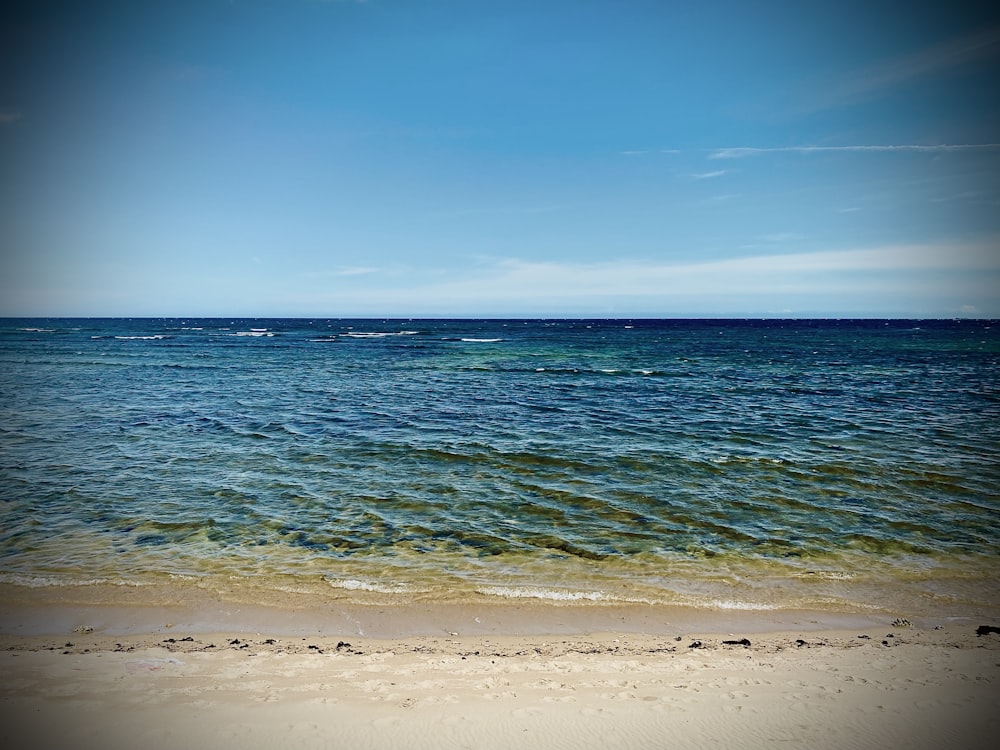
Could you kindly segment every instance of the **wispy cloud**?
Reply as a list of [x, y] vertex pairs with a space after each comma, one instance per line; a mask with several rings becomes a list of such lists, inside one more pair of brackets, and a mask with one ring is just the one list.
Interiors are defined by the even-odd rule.
[[344, 277], [361, 276], [378, 273], [383, 270], [377, 267], [361, 266], [343, 266], [332, 270], [312, 271], [304, 272], [303, 276], [309, 278], [327, 278]]
[[699, 173], [694, 173], [690, 175], [692, 178], [699, 179], [709, 179], [719, 177], [726, 174], [728, 170], [717, 170], [713, 171]]
[[1000, 25], [954, 37], [903, 56], [854, 71], [846, 77], [825, 86], [817, 86], [814, 96], [805, 99], [798, 111], [805, 113], [856, 103], [872, 97], [889, 88], [1000, 54]]
[[341, 276], [351, 276], [366, 275], [378, 272], [380, 269], [376, 267], [368, 267], [352, 266], [350, 267], [344, 267], [333, 272], [334, 275]]
[[826, 146], [809, 145], [778, 147], [742, 147], [722, 148], [712, 151], [708, 156], [712, 159], [733, 159], [765, 154], [784, 153], [794, 153], [805, 154], [838, 152], [883, 153], [902, 152], [945, 153], [950, 152], [1000, 150], [1000, 143], [985, 143], [983, 144], [936, 144], [932, 145], [912, 144], [862, 145]]
[[653, 150], [647, 149], [631, 149], [629, 150], [623, 150], [618, 153], [624, 156], [638, 156], [656, 153], [663, 154], [678, 154], [683, 152], [679, 149], [657, 149]]
[[822, 296], [831, 309], [861, 300], [870, 309], [877, 309], [889, 296], [921, 309], [925, 299], [947, 300], [954, 311], [964, 304], [1000, 310], [994, 284], [1000, 269], [995, 240], [978, 243], [946, 243], [934, 245], [910, 245], [814, 252], [766, 253], [737, 258], [692, 262], [668, 262], [629, 260], [588, 263], [525, 260], [517, 258], [498, 259], [461, 272], [450, 271], [446, 279], [422, 276], [388, 288], [361, 287], [337, 294], [338, 303], [361, 308], [390, 306], [421, 312], [429, 310], [450, 311], [552, 309], [592, 309], [606, 301], [624, 304], [655, 304], [660, 309], [706, 309], [707, 301], [724, 306], [727, 299], [760, 300], [759, 304], [795, 300], [795, 304], [809, 304]]
[[761, 239], [767, 242], [776, 243], [781, 243], [805, 240], [804, 235], [792, 232], [778, 232], [776, 233], [770, 233], [761, 236]]

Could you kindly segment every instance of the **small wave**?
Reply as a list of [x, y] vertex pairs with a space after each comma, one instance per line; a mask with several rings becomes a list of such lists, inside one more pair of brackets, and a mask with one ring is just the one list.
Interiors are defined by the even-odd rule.
[[316, 343], [332, 343], [338, 341], [338, 337], [334, 336], [332, 337], [318, 338], [314, 338], [308, 339], [309, 342]]
[[566, 375], [609, 375], [620, 376], [635, 375], [646, 377], [661, 376], [665, 374], [663, 371], [650, 369], [640, 369], [624, 370], [616, 368], [601, 368], [555, 367], [539, 367], [533, 368], [533, 372], [540, 373]]
[[[119, 340], [162, 340], [170, 337], [166, 335], [158, 334], [157, 335], [137, 336], [114, 336], [114, 339]], [[91, 337], [94, 338], [101, 338], [99, 337]]]
[[0, 584], [11, 585], [29, 588], [74, 587], [98, 586], [103, 585], [138, 587], [146, 585], [137, 581], [132, 581], [121, 579], [95, 578], [85, 579], [74, 579], [52, 576], [30, 575], [7, 573], [0, 573]]
[[459, 340], [463, 342], [476, 343], [494, 343], [501, 342], [504, 340], [501, 338], [462, 338]]
[[797, 577], [817, 578], [829, 580], [852, 580], [856, 578], [856, 574], [844, 571], [805, 571]]
[[557, 601], [614, 601], [614, 598], [604, 592], [598, 591], [582, 591], [547, 589], [524, 587], [491, 586], [478, 589], [479, 593], [490, 596], [497, 596], [505, 598], [530, 598]]
[[787, 461], [785, 459], [779, 458], [752, 456], [737, 456], [727, 455], [714, 456], [708, 459], [709, 463], [720, 464], [764, 464], [776, 466], [784, 465]]
[[353, 338], [380, 338], [393, 336], [416, 335], [419, 331], [415, 331], [403, 330], [405, 331], [389, 332], [347, 332], [341, 335]]
[[393, 594], [403, 593], [411, 590], [403, 584], [386, 584], [367, 582], [354, 579], [326, 579], [327, 584], [335, 588], [339, 588], [351, 591], [364, 591], [376, 593]]
[[16, 330], [23, 332], [42, 333], [46, 333], [55, 332], [55, 329], [24, 327], [26, 328], [19, 328]]
[[512, 599], [538, 599], [559, 602], [579, 602], [583, 601], [625, 604], [644, 604], [651, 605], [664, 603], [660, 600], [640, 597], [618, 596], [602, 591], [592, 591], [527, 587], [489, 586], [476, 589], [478, 593], [488, 596], [494, 596]]
[[265, 329], [252, 329], [249, 331], [237, 331], [234, 335], [240, 337], [272, 337], [276, 334]]
[[766, 604], [733, 600], [715, 600], [709, 603], [709, 607], [725, 610], [758, 611], [775, 610], [780, 608], [776, 605]]

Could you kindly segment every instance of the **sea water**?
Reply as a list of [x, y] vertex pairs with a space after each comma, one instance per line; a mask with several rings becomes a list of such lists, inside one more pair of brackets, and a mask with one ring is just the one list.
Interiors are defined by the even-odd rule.
[[944, 613], [997, 602], [996, 566], [1000, 558], [1000, 328], [995, 321], [719, 320], [474, 320], [0, 319], [0, 582], [23, 586], [136, 585], [167, 581], [243, 581], [263, 589], [307, 591], [319, 597], [400, 601], [545, 599], [568, 602], [650, 602], [738, 608], [815, 607], [852, 610], [917, 604]]

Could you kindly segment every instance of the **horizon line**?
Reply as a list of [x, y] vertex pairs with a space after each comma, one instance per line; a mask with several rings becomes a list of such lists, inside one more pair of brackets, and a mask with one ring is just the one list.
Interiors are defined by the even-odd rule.
[[80, 320], [284, 320], [293, 321], [330, 320], [417, 320], [438, 321], [461, 320], [511, 320], [522, 321], [545, 320], [634, 320], [658, 321], [677, 320], [777, 320], [783, 321], [804, 320], [904, 321], [945, 321], [968, 320], [999, 321], [1000, 317], [984, 315], [917, 316], [909, 315], [869, 315], [801, 314], [732, 314], [712, 314], [628, 315], [624, 314], [606, 315], [502, 315], [498, 314], [406, 315], [399, 314], [381, 315], [205, 315], [0, 315], [0, 321], [17, 320]]

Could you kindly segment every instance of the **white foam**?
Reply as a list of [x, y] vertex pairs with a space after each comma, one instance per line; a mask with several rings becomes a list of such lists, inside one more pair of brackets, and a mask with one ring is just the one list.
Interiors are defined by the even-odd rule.
[[504, 340], [501, 338], [461, 338], [460, 340], [463, 342], [478, 343], [492, 343], [501, 342]]
[[339, 588], [352, 591], [364, 591], [378, 593], [402, 593], [409, 590], [404, 584], [386, 584], [367, 582], [354, 579], [326, 579], [327, 584], [335, 588]]
[[857, 577], [854, 573], [843, 571], [808, 571], [800, 574], [800, 577], [818, 578], [830, 580], [852, 580]]
[[355, 338], [380, 338], [394, 336], [414, 335], [418, 333], [418, 331], [414, 331], [404, 330], [405, 331], [391, 332], [356, 332], [352, 331], [342, 334], [345, 336]]
[[716, 600], [709, 603], [709, 606], [715, 608], [726, 610], [759, 611], [779, 609], [779, 606], [752, 602], [724, 600]]
[[145, 585], [141, 582], [118, 579], [97, 578], [87, 579], [72, 579], [53, 576], [28, 575], [9, 573], [0, 573], [0, 584], [12, 585], [30, 588], [69, 587], [79, 587], [105, 585], [139, 587]]
[[559, 601], [613, 601], [612, 597], [601, 591], [581, 591], [546, 589], [527, 587], [516, 587], [492, 586], [478, 589], [479, 593], [491, 596], [497, 596], [507, 598], [529, 598]]
[[167, 337], [164, 335], [149, 335], [147, 336], [115, 336], [114, 338], [117, 340], [161, 340]]
[[37, 333], [46, 332], [55, 332], [55, 329], [39, 328], [35, 328], [27, 327], [25, 328], [19, 328], [16, 330], [23, 332], [33, 332]]
[[335, 337], [320, 338], [316, 338], [308, 339], [309, 342], [320, 343], [327, 343], [336, 342], [339, 338]]
[[238, 331], [233, 335], [244, 337], [271, 337], [275, 334], [264, 329], [252, 329], [249, 331]]

